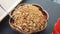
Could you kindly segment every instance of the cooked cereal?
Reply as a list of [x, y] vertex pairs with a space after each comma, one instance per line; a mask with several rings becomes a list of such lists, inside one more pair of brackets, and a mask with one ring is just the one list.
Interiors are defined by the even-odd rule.
[[14, 18], [14, 22], [10, 24], [14, 26], [13, 27], [17, 28], [20, 32], [28, 33], [40, 30], [44, 28], [45, 26], [46, 21], [45, 23], [46, 19], [46, 18], [41, 11], [40, 9], [39, 11], [39, 8], [31, 4], [27, 4], [20, 6], [16, 9], [13, 11], [12, 16]]

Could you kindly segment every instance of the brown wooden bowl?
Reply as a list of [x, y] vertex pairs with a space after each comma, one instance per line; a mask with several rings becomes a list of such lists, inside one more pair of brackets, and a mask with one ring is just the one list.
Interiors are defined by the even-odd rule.
[[[39, 10], [41, 10], [44, 16], [45, 15], [46, 16], [46, 20], [45, 27], [42, 29], [38, 31], [33, 31], [36, 32], [38, 32], [44, 30], [46, 28], [48, 19], [49, 17], [49, 15], [46, 10], [43, 9], [42, 6], [41, 6], [37, 4], [31, 4], [39, 8]], [[11, 21], [13, 21], [13, 19], [11, 17], [9, 20], [9, 24], [11, 27], [13, 29], [22, 33], [23, 32], [19, 31], [17, 28], [13, 27], [13, 24], [12, 26]], [[20, 4], [15, 8], [19, 8], [17, 7], [21, 6], [26, 4]], [[11, 16], [14, 10], [10, 13], [10, 17]], [[29, 33], [24, 33], [23, 31], [24, 34], [28, 34]], [[32, 33], [34, 32], [30, 32], [29, 34]]]

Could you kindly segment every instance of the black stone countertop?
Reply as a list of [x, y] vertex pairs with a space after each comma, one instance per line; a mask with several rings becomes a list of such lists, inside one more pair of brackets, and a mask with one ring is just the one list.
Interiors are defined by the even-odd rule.
[[[60, 16], [60, 5], [59, 4], [48, 1], [42, 0], [25, 0], [21, 3], [27, 3], [34, 4], [38, 4], [42, 6], [48, 13], [49, 15], [49, 19], [47, 23], [48, 23], [48, 24], [45, 30], [44, 30], [40, 32], [34, 33], [37, 34], [51, 34], [51, 33], [53, 29], [53, 27], [56, 21]], [[9, 16], [6, 16], [6, 18], [3, 18], [5, 19], [1, 22], [0, 27], [0, 34], [21, 34], [19, 32], [15, 31], [10, 27], [8, 21], [9, 23]]]

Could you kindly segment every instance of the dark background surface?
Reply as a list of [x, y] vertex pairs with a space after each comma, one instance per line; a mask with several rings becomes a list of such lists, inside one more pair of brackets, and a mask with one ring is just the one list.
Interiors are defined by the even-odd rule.
[[[39, 4], [40, 5], [48, 12], [49, 16], [48, 24], [45, 30], [44, 30], [40, 32], [34, 33], [37, 34], [51, 34], [51, 33], [53, 29], [53, 27], [56, 21], [60, 16], [60, 5], [59, 4], [48, 1], [42, 0], [25, 0], [21, 3], [28, 3]], [[15, 31], [10, 27], [8, 21], [9, 23], [8, 19], [9, 21], [9, 16], [8, 16], [1, 22], [0, 27], [0, 34], [21, 34], [19, 32]]]

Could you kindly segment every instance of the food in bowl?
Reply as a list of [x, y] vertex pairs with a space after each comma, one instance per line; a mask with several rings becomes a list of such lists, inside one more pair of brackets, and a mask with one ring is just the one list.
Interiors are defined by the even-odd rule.
[[36, 5], [30, 4], [23, 4], [18, 6], [17, 7], [17, 8], [12, 11], [11, 16], [15, 19], [11, 20], [10, 18], [10, 23], [9, 23], [13, 29], [15, 29], [20, 32], [25, 33], [31, 33], [43, 30], [46, 26], [47, 24], [46, 20], [47, 22], [47, 15], [43, 10], [42, 8]]

